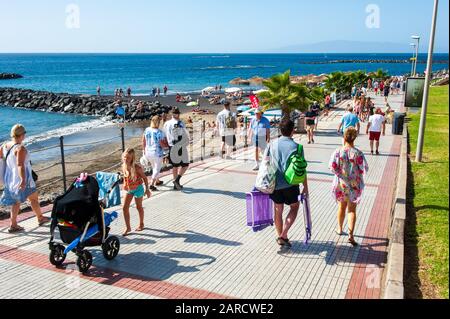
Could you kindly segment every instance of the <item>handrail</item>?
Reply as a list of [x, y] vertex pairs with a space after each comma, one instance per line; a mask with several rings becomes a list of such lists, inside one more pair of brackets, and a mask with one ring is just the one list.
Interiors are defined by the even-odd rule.
[[57, 163], [52, 164], [48, 166], [34, 171], [37, 173], [44, 171], [45, 171], [56, 166], [61, 165], [61, 162], [57, 162]]
[[45, 151], [56, 148], [57, 148], [61, 147], [58, 145], [54, 145], [56, 146], [52, 146], [36, 150], [30, 151], [28, 152], [31, 154], [37, 153]]
[[109, 141], [119, 138], [121, 138], [121, 136], [116, 136], [114, 137], [98, 141], [88, 143], [78, 144], [66, 144], [63, 146], [68, 147], [72, 147], [70, 148], [78, 147], [82, 147], [90, 145], [94, 145]]
[[40, 186], [36, 189], [40, 190], [46, 187], [53, 185], [58, 182], [63, 181], [62, 177], [61, 179], [53, 180], [52, 182], [42, 185], [38, 185]]

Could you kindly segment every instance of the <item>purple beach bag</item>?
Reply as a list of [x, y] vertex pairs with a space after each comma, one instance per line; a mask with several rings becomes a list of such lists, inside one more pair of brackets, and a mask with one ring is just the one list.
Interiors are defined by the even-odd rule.
[[274, 210], [273, 202], [270, 198], [270, 195], [255, 190], [246, 195], [247, 211], [247, 225], [252, 228], [254, 232], [258, 232], [263, 230], [274, 225], [274, 218], [273, 220]]

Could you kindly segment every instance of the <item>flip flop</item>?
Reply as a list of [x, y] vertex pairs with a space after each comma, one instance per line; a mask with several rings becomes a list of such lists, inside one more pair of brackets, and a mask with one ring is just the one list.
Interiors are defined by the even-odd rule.
[[354, 239], [350, 239], [348, 240], [349, 244], [350, 244], [354, 247], [360, 246], [359, 245]]
[[20, 226], [15, 226], [17, 227], [11, 227], [8, 229], [8, 233], [10, 233], [11, 234], [25, 231], [25, 228], [24, 228]]
[[43, 217], [38, 223], [38, 224], [40, 227], [43, 226], [51, 221], [51, 219], [46, 217]]
[[291, 248], [292, 246], [292, 245], [288, 239], [284, 239], [280, 237], [280, 238], [277, 239], [277, 242], [280, 246], [285, 247]]

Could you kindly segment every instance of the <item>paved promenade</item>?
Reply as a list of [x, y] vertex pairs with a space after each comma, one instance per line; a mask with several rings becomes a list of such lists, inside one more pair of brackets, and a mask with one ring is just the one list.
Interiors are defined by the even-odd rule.
[[[305, 144], [306, 156], [310, 164], [309, 169], [311, 200], [314, 228], [312, 244], [303, 245], [304, 233], [303, 219], [301, 214], [290, 235], [294, 247], [288, 252], [278, 250], [274, 228], [255, 234], [246, 225], [245, 193], [252, 189], [256, 176], [252, 170], [252, 151], [237, 152], [233, 160], [224, 161], [215, 159], [195, 164], [182, 181], [186, 188], [180, 193], [171, 191], [170, 175], [163, 178], [167, 185], [144, 203], [146, 228], [144, 232], [121, 239], [121, 251], [116, 260], [107, 263], [99, 249], [90, 249], [94, 256], [94, 264], [89, 273], [83, 277], [75, 270], [74, 255], [70, 254], [63, 268], [57, 269], [48, 263], [49, 228], [35, 228], [36, 221], [27, 214], [22, 215], [22, 225], [28, 229], [27, 233], [12, 235], [7, 233], [8, 221], [0, 221], [0, 298], [108, 298], [115, 299], [138, 298], [307, 298], [354, 298], [363, 299], [380, 298], [384, 268], [387, 262], [388, 232], [401, 139], [391, 135], [391, 125], [387, 130], [387, 135], [382, 141], [381, 156], [371, 156], [368, 138], [364, 133], [356, 143], [366, 154], [371, 169], [366, 179], [367, 189], [358, 211], [356, 239], [361, 245], [357, 249], [348, 245], [346, 237], [339, 237], [335, 234], [337, 205], [331, 197], [332, 177], [328, 169], [329, 157], [341, 143], [341, 137], [337, 136], [336, 130], [344, 109], [339, 109], [326, 120], [321, 122], [315, 145], [306, 145], [304, 136], [296, 138]], [[112, 234], [120, 234], [124, 227], [122, 218], [112, 226]], [[393, 96], [389, 102], [398, 110], [404, 96]], [[137, 227], [137, 212], [132, 208], [132, 226]], [[376, 106], [384, 106], [382, 98], [375, 98]], [[365, 123], [362, 130], [365, 134]]]

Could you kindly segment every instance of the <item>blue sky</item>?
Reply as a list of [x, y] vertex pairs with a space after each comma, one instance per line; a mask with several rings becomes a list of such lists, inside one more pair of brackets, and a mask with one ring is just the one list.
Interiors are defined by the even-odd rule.
[[[427, 51], [433, 5], [433, 0], [369, 0], [313, 0], [221, 0], [134, 0], [122, 1], [100, 0], [0, 0], [0, 52], [146, 52], [150, 53], [167, 52], [206, 52], [268, 52], [289, 46], [337, 40], [367, 41], [405, 43], [405, 51], [409, 52], [410, 35], [417, 34], [423, 37], [421, 51]], [[437, 51], [448, 52], [449, 24], [449, 0], [441, 0], [436, 42]], [[80, 7], [80, 29], [70, 29], [66, 27], [66, 6], [72, 3]], [[376, 4], [380, 9], [380, 29], [367, 29], [365, 22], [367, 17], [366, 8], [370, 4]]]

